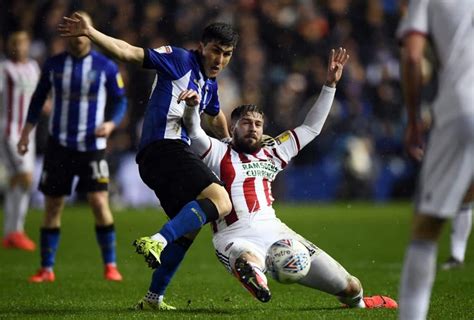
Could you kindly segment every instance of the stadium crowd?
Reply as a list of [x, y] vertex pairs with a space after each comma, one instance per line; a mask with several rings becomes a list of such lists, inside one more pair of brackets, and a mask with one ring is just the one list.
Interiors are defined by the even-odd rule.
[[[402, 98], [399, 83], [399, 60], [395, 32], [405, 1], [389, 0], [243, 0], [233, 1], [215, 0], [193, 1], [188, 0], [166, 1], [93, 0], [73, 1], [63, 0], [41, 1], [16, 0], [0, 2], [0, 59], [4, 54], [4, 40], [8, 33], [18, 28], [30, 30], [33, 40], [31, 54], [41, 65], [47, 56], [63, 51], [65, 43], [56, 30], [61, 18], [75, 10], [83, 10], [90, 13], [96, 26], [105, 33], [139, 46], [158, 47], [167, 44], [192, 48], [198, 43], [201, 29], [210, 21], [223, 21], [231, 23], [239, 30], [240, 40], [230, 65], [219, 78], [219, 91], [221, 107], [228, 116], [235, 106], [245, 103], [253, 103], [262, 107], [267, 117], [267, 132], [273, 135], [300, 124], [314, 99], [313, 94], [325, 81], [327, 53], [331, 47], [345, 46], [351, 58], [336, 95], [335, 103], [322, 134], [304, 150], [287, 172], [281, 176], [275, 190], [281, 200], [328, 200], [336, 198], [348, 198], [385, 200], [395, 197], [412, 195], [415, 171], [414, 164], [404, 157], [402, 145], [404, 124]], [[132, 66], [121, 64], [129, 105], [126, 117], [108, 144], [111, 170], [115, 175], [116, 191], [126, 203], [137, 204], [141, 201], [126, 193], [139, 189], [123, 187], [135, 183], [141, 185], [136, 167], [133, 162], [142, 119], [154, 73]], [[40, 129], [37, 136], [39, 153], [46, 140], [46, 128]]]

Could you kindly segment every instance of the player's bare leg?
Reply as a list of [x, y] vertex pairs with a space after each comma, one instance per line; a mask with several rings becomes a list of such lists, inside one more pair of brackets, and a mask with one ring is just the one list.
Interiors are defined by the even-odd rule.
[[228, 194], [224, 187], [215, 183], [213, 183], [203, 190], [197, 198], [198, 199], [208, 199], [212, 201], [216, 207], [220, 218], [226, 216], [232, 209], [232, 204]]

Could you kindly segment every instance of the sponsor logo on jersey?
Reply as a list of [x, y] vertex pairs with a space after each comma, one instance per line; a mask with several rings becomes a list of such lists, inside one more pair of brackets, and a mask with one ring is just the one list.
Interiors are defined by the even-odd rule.
[[95, 82], [98, 76], [98, 75], [96, 70], [90, 70], [87, 75], [87, 79], [89, 83], [91, 83]]
[[230, 242], [230, 243], [226, 245], [225, 250], [226, 251], [227, 251], [231, 248], [234, 243], [232, 242]]
[[169, 46], [162, 46], [154, 50], [157, 52], [163, 54], [169, 54], [173, 52], [172, 48]]
[[284, 132], [278, 136], [277, 136], [275, 140], [276, 140], [277, 144], [279, 145], [283, 143], [289, 139], [291, 134], [290, 131], [286, 131]]
[[273, 181], [275, 177], [278, 172], [278, 168], [272, 163], [269, 161], [260, 161], [258, 162], [242, 163], [241, 165], [247, 177], [261, 177], [266, 178], [271, 181]]

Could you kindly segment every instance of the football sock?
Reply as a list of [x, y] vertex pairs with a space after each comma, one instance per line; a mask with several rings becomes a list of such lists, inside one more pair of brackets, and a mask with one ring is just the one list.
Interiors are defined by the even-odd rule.
[[149, 292], [159, 295], [164, 295], [166, 289], [184, 257], [187, 251], [190, 247], [194, 241], [184, 237], [182, 237], [167, 245], [164, 249], [161, 255], [161, 264], [154, 272], [152, 276], [152, 281], [149, 288]]
[[338, 296], [338, 300], [342, 303], [352, 308], [364, 308], [366, 307], [364, 302], [363, 299], [363, 289], [361, 286], [361, 289], [359, 293], [355, 296], [351, 297], [348, 297]]
[[55, 258], [59, 242], [60, 234], [60, 228], [40, 228], [40, 236], [41, 258], [41, 266], [44, 268], [52, 268], [55, 262]]
[[325, 252], [320, 250], [314, 254], [313, 253], [310, 269], [308, 273], [305, 277], [298, 281], [299, 284], [328, 293], [332, 295], [336, 295], [345, 290], [348, 284], [348, 279], [350, 275], [340, 264]]
[[437, 249], [437, 244], [435, 241], [421, 240], [412, 240], [407, 248], [401, 278], [401, 282], [399, 296], [400, 301], [399, 306], [399, 318], [402, 320], [413, 320], [426, 319], [428, 310], [431, 291], [435, 276]]
[[176, 216], [166, 223], [159, 232], [163, 236], [167, 243], [171, 243], [178, 238], [188, 233], [201, 228], [205, 223], [216, 220], [219, 215], [216, 207], [212, 201], [208, 199], [201, 199], [196, 201], [192, 201], [185, 205]]
[[159, 295], [152, 292], [148, 291], [145, 296], [144, 299], [150, 302], [161, 303], [163, 300], [163, 295]]
[[12, 206], [13, 225], [14, 231], [24, 231], [24, 225], [29, 203], [30, 194], [29, 191], [19, 186], [16, 186], [13, 191], [13, 208]]
[[99, 245], [101, 251], [102, 257], [104, 264], [115, 264], [116, 260], [116, 249], [115, 251], [116, 243], [116, 236], [114, 228], [114, 224], [106, 226], [96, 226], [95, 228], [97, 241]]
[[10, 188], [6, 190], [4, 204], [4, 236], [8, 236], [7, 235], [15, 230], [14, 226], [15, 222], [14, 205], [13, 192], [14, 191]]
[[471, 231], [472, 225], [472, 208], [469, 206], [463, 206], [455, 217], [452, 222], [451, 239], [451, 255], [459, 261], [463, 262], [465, 257], [466, 248], [469, 236]]

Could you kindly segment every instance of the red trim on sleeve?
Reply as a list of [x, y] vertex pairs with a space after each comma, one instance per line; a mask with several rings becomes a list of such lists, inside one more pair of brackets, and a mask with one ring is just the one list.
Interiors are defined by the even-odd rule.
[[287, 164], [287, 162], [283, 160], [283, 158], [279, 156], [278, 152], [277, 152], [276, 148], [272, 148], [272, 150], [275, 155], [282, 163], [282, 168], [285, 168]]
[[299, 139], [295, 131], [293, 129], [291, 130], [290, 131], [295, 139], [297, 146], [297, 148], [298, 152], [299, 152], [301, 148], [300, 149], [300, 144]]
[[201, 160], [205, 158], [209, 153], [212, 148], [212, 141], [209, 137], [210, 144], [209, 148], [204, 152], [205, 153], [201, 155], [200, 158]]

